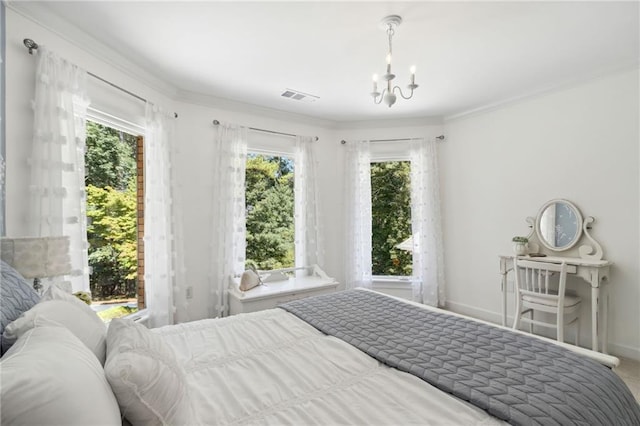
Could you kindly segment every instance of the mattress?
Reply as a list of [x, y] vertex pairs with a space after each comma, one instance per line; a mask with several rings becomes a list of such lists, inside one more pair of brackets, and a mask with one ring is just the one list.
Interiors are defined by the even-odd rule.
[[254, 424], [333, 425], [342, 424], [375, 425], [490, 425], [505, 424], [480, 409], [441, 391], [415, 376], [384, 365], [342, 340], [324, 334], [295, 316], [281, 309], [275, 309], [212, 320], [203, 320], [155, 329], [173, 349], [180, 364], [184, 367], [195, 424]]

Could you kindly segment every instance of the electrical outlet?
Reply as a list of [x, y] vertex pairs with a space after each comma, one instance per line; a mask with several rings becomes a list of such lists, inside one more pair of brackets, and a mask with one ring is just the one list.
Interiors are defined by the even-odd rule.
[[193, 288], [194, 287], [190, 286], [186, 288], [186, 298], [189, 299], [193, 298]]

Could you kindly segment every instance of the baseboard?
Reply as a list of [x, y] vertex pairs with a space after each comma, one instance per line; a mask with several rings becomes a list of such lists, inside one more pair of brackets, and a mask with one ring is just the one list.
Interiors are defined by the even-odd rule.
[[468, 305], [456, 302], [448, 301], [446, 303], [445, 309], [449, 310], [456, 313], [479, 319], [485, 321], [500, 325], [502, 320], [502, 314]]
[[[483, 320], [495, 324], [500, 325], [502, 320], [502, 316], [500, 312], [495, 312], [456, 302], [447, 301], [446, 305], [446, 309], [456, 313]], [[627, 345], [610, 342], [608, 344], [608, 351], [610, 355], [640, 361], [640, 348], [635, 348]], [[512, 323], [513, 318], [508, 316], [507, 321], [508, 325]], [[581, 332], [581, 346], [584, 345], [583, 337]]]
[[631, 359], [636, 361], [640, 361], [640, 348], [636, 348], [621, 344], [613, 343], [610, 342], [608, 345], [608, 350], [611, 355], [624, 358]]

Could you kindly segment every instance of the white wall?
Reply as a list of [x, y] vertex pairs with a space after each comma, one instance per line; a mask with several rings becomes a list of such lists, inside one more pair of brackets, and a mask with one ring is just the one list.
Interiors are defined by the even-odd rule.
[[[537, 97], [495, 110], [445, 123], [447, 142], [441, 146], [441, 171], [446, 271], [449, 305], [452, 310], [499, 322], [500, 294], [497, 254], [511, 252], [511, 236], [528, 234], [526, 216], [535, 216], [543, 203], [553, 198], [565, 198], [575, 203], [583, 214], [595, 217], [592, 234], [603, 246], [605, 257], [615, 263], [611, 270], [609, 330], [611, 352], [640, 359], [640, 348], [639, 191], [639, 76], [637, 70], [602, 78], [571, 88]], [[582, 318], [582, 344], [590, 347], [590, 294], [587, 286], [575, 280], [572, 284], [585, 300]]]

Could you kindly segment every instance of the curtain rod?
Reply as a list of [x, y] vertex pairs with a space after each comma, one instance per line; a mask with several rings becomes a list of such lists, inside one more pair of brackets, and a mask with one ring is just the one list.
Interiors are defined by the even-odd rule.
[[[374, 143], [379, 142], [389, 142], [404, 141], [408, 141], [420, 139], [424, 139], [422, 138], [399, 138], [395, 139], [384, 139], [370, 140], [368, 141]], [[443, 141], [445, 138], [444, 134], [439, 136], [436, 136], [435, 139], [439, 141]], [[341, 144], [343, 145], [347, 143], [347, 141], [345, 140], [341, 140]]]
[[[107, 84], [114, 88], [119, 90], [143, 102], [149, 102], [144, 98], [105, 79], [91, 72], [87, 71], [87, 74], [94, 78]], [[23, 43], [28, 50], [29, 54], [33, 56], [33, 51], [38, 49], [39, 45], [31, 39], [23, 39]], [[178, 119], [178, 114], [174, 112], [174, 117]]]
[[[248, 129], [256, 131], [268, 133], [294, 137], [298, 136], [298, 135], [281, 132], [270, 130], [251, 127], [248, 127]], [[214, 125], [219, 125], [221, 121], [214, 119], [213, 122]], [[319, 136], [315, 136], [314, 140], [317, 141], [319, 140]]]

